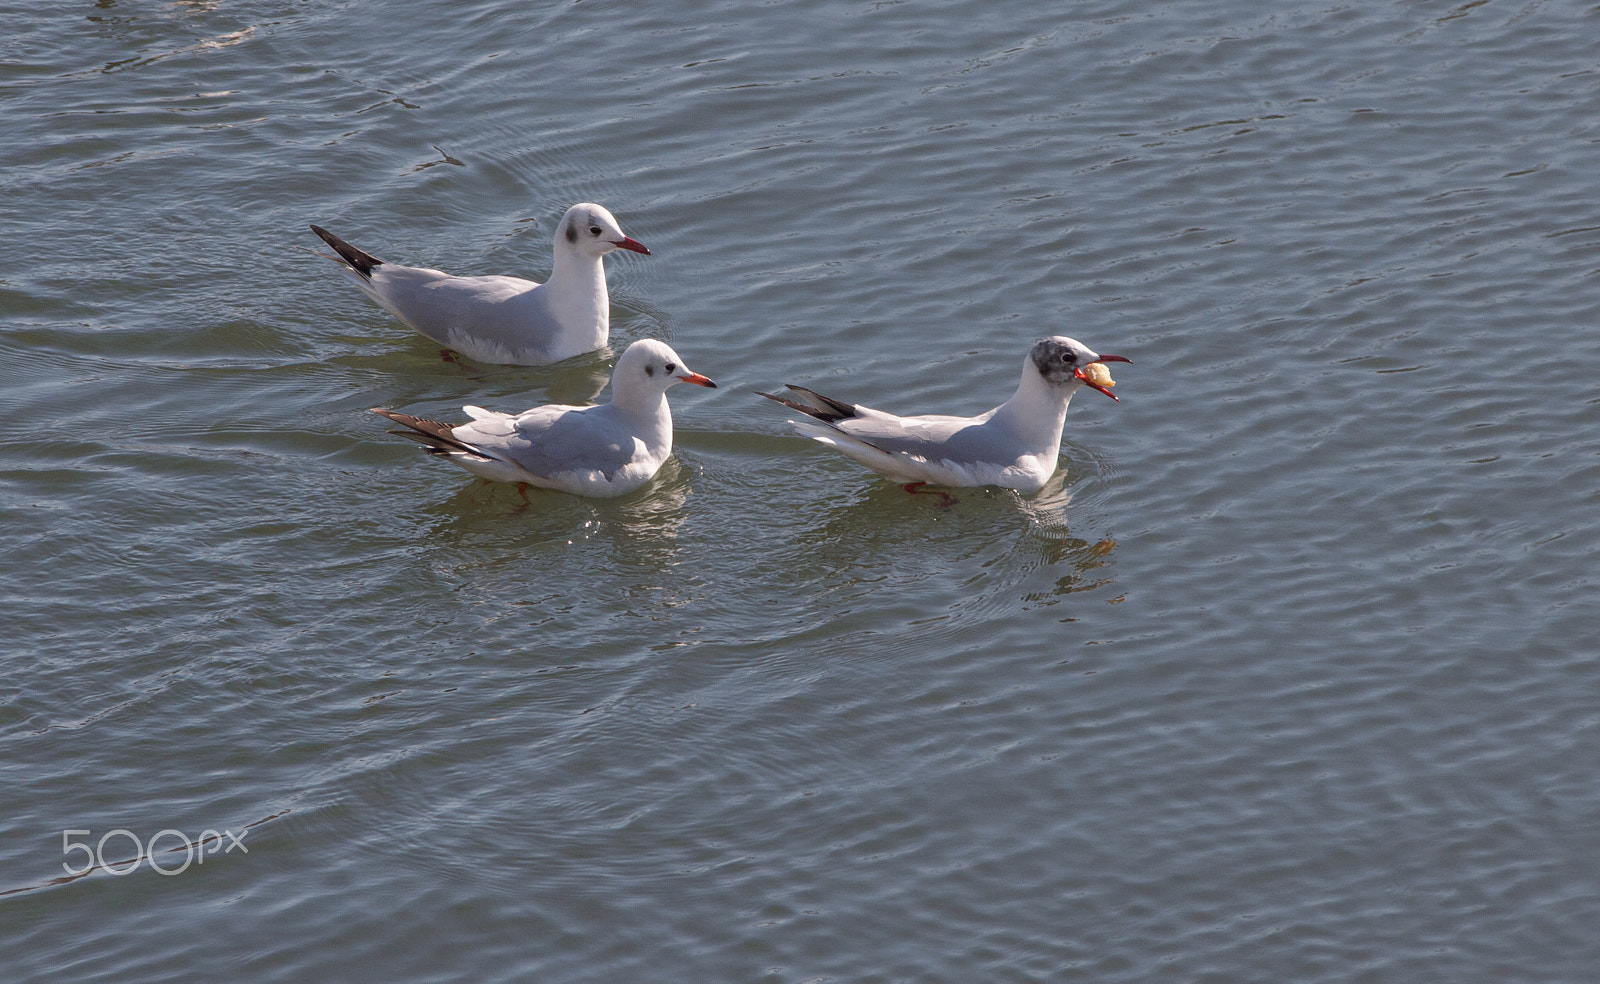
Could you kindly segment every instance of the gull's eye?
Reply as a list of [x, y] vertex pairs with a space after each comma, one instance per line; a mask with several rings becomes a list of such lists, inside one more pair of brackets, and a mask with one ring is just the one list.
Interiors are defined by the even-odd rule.
[[669, 374], [673, 373], [677, 368], [675, 364], [670, 362], [665, 365], [665, 371]]
[[599, 236], [602, 232], [601, 228], [597, 226], [591, 225], [589, 228], [589, 232], [594, 236]]

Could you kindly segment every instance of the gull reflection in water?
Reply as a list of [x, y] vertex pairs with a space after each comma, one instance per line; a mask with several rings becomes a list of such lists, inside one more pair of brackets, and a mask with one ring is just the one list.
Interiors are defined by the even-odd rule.
[[687, 516], [687, 504], [695, 474], [674, 456], [666, 461], [655, 477], [640, 489], [618, 498], [588, 498], [563, 492], [482, 479], [467, 479], [451, 497], [427, 506], [424, 511], [434, 522], [427, 534], [437, 542], [473, 552], [485, 558], [510, 553], [516, 556], [589, 542], [605, 543], [614, 562], [631, 567], [664, 568], [676, 563], [682, 548], [678, 536]]
[[1091, 462], [1076, 462], [1051, 478], [1041, 490], [1026, 495], [994, 487], [947, 489], [944, 496], [909, 493], [899, 484], [870, 480], [845, 493], [836, 486], [829, 499], [812, 500], [824, 510], [808, 521], [797, 518], [782, 552], [770, 558], [783, 569], [788, 590], [800, 595], [854, 606], [884, 604], [883, 614], [914, 596], [926, 598], [944, 611], [1013, 612], [1055, 604], [1063, 597], [1106, 585], [1115, 541], [1103, 538], [1089, 539], [1073, 531], [1068, 509], [1104, 473]]

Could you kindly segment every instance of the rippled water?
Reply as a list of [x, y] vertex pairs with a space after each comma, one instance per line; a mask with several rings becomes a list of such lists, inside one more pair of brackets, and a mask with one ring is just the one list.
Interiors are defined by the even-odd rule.
[[[1600, 215], [1595, 203], [1600, 10], [1559, 2], [1228, 5], [1211, 3], [421, 4], [106, 1], [8, 9], [0, 45], [0, 413], [0, 541], [8, 643], [0, 656], [0, 977], [21, 981], [1591, 981], [1600, 962], [1596, 604]], [[577, 200], [605, 202], [656, 255], [611, 257], [614, 343], [663, 336], [722, 389], [674, 395], [678, 458], [641, 494], [599, 502], [476, 482], [383, 432], [374, 404], [455, 420], [463, 402], [508, 409], [598, 395], [609, 353], [539, 370], [449, 363], [303, 251], [315, 221], [396, 262], [545, 277], [555, 219]], [[1038, 496], [965, 490], [953, 506], [906, 493], [797, 436], [755, 391], [793, 381], [890, 410], [978, 412], [1006, 397], [1030, 342], [1058, 331], [1136, 360], [1118, 370], [1120, 406], [1085, 392], [1070, 409], [1062, 475]]]

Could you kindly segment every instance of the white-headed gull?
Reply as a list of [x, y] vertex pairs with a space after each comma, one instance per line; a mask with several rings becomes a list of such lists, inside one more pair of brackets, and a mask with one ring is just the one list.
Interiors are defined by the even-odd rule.
[[443, 455], [465, 470], [486, 479], [521, 483], [599, 498], [629, 493], [651, 479], [670, 455], [673, 447], [672, 421], [665, 390], [682, 381], [715, 388], [713, 380], [689, 370], [670, 346], [649, 338], [632, 343], [620, 357], [611, 377], [612, 398], [609, 403], [584, 408], [548, 404], [513, 415], [466, 405], [471, 422], [449, 425], [381, 408], [373, 411], [408, 428], [389, 431], [423, 443], [430, 453]]
[[902, 417], [830, 398], [802, 387], [789, 385], [800, 401], [765, 393], [761, 394], [807, 416], [791, 422], [797, 431], [832, 447], [874, 471], [913, 490], [925, 484], [949, 486], [998, 486], [1028, 493], [1040, 489], [1056, 470], [1067, 405], [1083, 384], [1116, 399], [1094, 371], [1085, 368], [1096, 363], [1132, 361], [1120, 355], [1099, 355], [1071, 337], [1055, 336], [1038, 341], [1026, 356], [1016, 393], [1000, 406], [974, 417], [934, 415]]
[[609, 299], [602, 257], [619, 248], [649, 255], [647, 247], [624, 234], [613, 215], [601, 205], [580, 202], [567, 210], [555, 229], [553, 267], [545, 284], [509, 276], [453, 276], [437, 270], [388, 263], [360, 250], [315, 224], [310, 228], [339, 255], [319, 254], [343, 263], [343, 271], [370, 298], [401, 321], [436, 342], [482, 363], [547, 365], [606, 346], [609, 330]]

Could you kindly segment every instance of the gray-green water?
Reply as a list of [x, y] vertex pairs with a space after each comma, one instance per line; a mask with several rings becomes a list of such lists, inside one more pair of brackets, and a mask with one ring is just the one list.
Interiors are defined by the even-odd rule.
[[[8, 981], [1592, 981], [1600, 964], [1600, 664], [1596, 664], [1600, 259], [1600, 10], [1578, 3], [620, 3], [102, 2], [7, 7], [0, 36], [0, 553], [0, 977]], [[662, 336], [722, 389], [674, 393], [679, 455], [645, 492], [605, 503], [476, 482], [385, 433], [374, 404], [455, 420], [463, 402], [509, 409], [596, 395], [609, 354], [539, 370], [451, 364], [305, 253], [314, 221], [393, 261], [543, 278], [554, 220], [578, 200], [605, 202], [656, 255], [612, 257], [613, 344]], [[1007, 396], [1028, 344], [1058, 331], [1136, 360], [1118, 370], [1120, 405], [1084, 392], [1070, 409], [1062, 477], [1038, 496], [966, 491], [948, 512], [798, 438], [757, 391], [792, 381], [890, 410], [977, 412]], [[205, 830], [230, 833], [197, 863], [182, 848]]]

